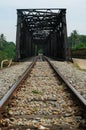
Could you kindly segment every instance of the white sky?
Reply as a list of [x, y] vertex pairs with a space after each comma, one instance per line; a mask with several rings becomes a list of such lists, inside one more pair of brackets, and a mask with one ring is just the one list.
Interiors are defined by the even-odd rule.
[[67, 10], [67, 30], [68, 36], [72, 31], [73, 30], [77, 30], [78, 32], [78, 33], [86, 35], [86, 0], [0, 0], [0, 34], [3, 33], [5, 34], [7, 40], [10, 41], [14, 41], [15, 43], [16, 39], [16, 26], [17, 20], [16, 20], [17, 18], [16, 9], [23, 8], [29, 8], [27, 9], [32, 8], [66, 8]]

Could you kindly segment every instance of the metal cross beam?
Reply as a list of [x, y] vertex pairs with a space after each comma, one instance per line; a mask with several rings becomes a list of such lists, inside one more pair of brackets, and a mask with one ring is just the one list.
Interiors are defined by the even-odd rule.
[[[33, 32], [35, 35], [36, 30], [37, 30], [41, 31], [42, 29], [42, 33], [43, 35], [43, 31], [44, 29], [45, 37], [47, 37], [50, 33], [51, 31], [55, 30], [56, 27], [57, 29], [58, 23], [62, 22], [61, 21], [62, 15], [64, 15], [66, 11], [66, 9], [62, 9], [54, 8], [56, 9], [51, 8], [53, 9], [17, 9], [17, 13], [20, 18], [21, 16], [21, 20], [19, 24], [21, 24], [22, 28], [24, 26], [26, 26], [26, 29], [31, 32]], [[40, 37], [40, 36], [39, 32], [37, 32], [35, 38], [36, 36], [40, 38], [42, 38], [42, 36]], [[46, 34], [48, 31], [48, 35]]]

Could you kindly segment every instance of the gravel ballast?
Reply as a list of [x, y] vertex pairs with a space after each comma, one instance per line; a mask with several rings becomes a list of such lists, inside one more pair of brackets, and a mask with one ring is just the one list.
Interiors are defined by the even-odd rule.
[[[53, 64], [57, 67], [61, 74], [63, 74], [66, 79], [79, 91], [81, 95], [83, 95], [84, 98], [86, 98], [86, 71], [79, 70], [79, 69], [72, 64], [71, 63], [63, 62], [56, 61], [52, 61]], [[18, 63], [18, 64], [2, 70], [0, 70], [0, 98], [2, 98], [2, 97], [8, 90], [11, 86], [20, 76], [26, 69], [30, 64], [32, 62], [21, 62], [23, 63]]]
[[52, 61], [52, 63], [56, 66], [59, 71], [65, 78], [66, 79], [75, 87], [82, 96], [86, 99], [86, 71], [85, 70], [81, 70], [73, 64], [71, 63], [66, 62]]
[[[23, 130], [23, 127], [27, 127], [28, 128], [24, 130], [31, 130], [35, 129], [39, 130], [55, 130], [55, 128], [53, 129], [52, 126], [56, 126], [57, 129], [60, 130], [64, 128], [65, 127], [69, 130], [73, 130], [79, 128], [83, 126], [84, 128], [86, 122], [82, 115], [81, 107], [80, 109], [77, 104], [73, 102], [70, 92], [68, 92], [66, 86], [64, 88], [64, 84], [62, 84], [56, 76], [54, 72], [50, 67], [47, 62], [36, 62], [36, 64], [32, 70], [29, 76], [25, 81], [25, 82], [20, 85], [19, 89], [18, 89], [10, 102], [10, 103], [8, 106], [8, 111], [4, 112], [3, 117], [1, 120], [1, 128], [4, 129], [5, 129], [6, 126], [9, 130], [15, 130], [14, 126], [18, 127], [15, 129], [20, 129]], [[58, 129], [58, 126], [62, 127]], [[82, 130], [84, 129], [80, 129], [78, 130]], [[77, 115], [78, 113], [78, 117]]]
[[0, 100], [2, 98], [4, 94], [8, 91], [12, 84], [14, 84], [15, 81], [20, 77], [30, 64], [32, 62], [22, 62], [20, 63], [16, 64], [18, 65], [14, 65], [8, 68], [6, 68], [2, 70], [0, 70]]

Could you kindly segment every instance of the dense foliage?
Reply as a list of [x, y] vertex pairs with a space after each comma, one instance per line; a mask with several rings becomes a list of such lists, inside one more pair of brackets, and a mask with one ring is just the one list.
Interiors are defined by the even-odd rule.
[[0, 37], [0, 62], [5, 59], [13, 59], [15, 55], [15, 44], [12, 42], [7, 42], [5, 37], [4, 34], [1, 34]]
[[77, 49], [81, 49], [86, 48], [86, 35], [79, 35], [75, 29], [70, 35], [68, 38], [68, 44], [70, 48]]

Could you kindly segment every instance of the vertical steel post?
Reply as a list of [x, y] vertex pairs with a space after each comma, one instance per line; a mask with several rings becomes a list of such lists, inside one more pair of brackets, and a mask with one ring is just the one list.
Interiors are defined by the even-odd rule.
[[21, 21], [21, 16], [17, 10], [17, 26], [16, 39], [16, 59], [14, 60], [19, 61], [20, 59], [20, 43], [21, 31], [21, 23], [20, 25]]
[[66, 9], [64, 10], [62, 10], [62, 15], [63, 13], [62, 20], [63, 28], [62, 32], [63, 34], [63, 45], [64, 55], [64, 59], [67, 60], [68, 60], [67, 51], [67, 30], [66, 17]]

